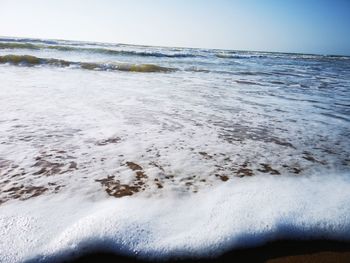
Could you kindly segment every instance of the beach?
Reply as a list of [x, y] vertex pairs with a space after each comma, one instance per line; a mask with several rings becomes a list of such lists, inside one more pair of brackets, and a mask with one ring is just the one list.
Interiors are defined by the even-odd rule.
[[345, 262], [349, 259], [350, 223], [350, 144], [349, 91], [350, 81], [350, 57], [319, 55], [207, 49], [157, 47], [61, 40], [10, 38], [0, 38], [0, 241], [0, 262], [87, 262], [124, 260], [163, 261], [198, 259], [219, 262]]

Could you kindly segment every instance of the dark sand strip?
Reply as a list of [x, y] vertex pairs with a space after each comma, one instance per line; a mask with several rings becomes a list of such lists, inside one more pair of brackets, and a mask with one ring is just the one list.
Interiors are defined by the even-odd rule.
[[[350, 242], [344, 242], [323, 240], [305, 241], [287, 241], [275, 241], [259, 247], [244, 249], [232, 250], [217, 258], [209, 259], [191, 259], [179, 260], [173, 259], [165, 262], [176, 262], [180, 263], [187, 262], [242, 262], [257, 263], [261, 262], [276, 263], [297, 263], [301, 262], [310, 263], [350, 263]], [[146, 262], [133, 258], [116, 255], [112, 253], [97, 252], [82, 256], [79, 258], [68, 262], [76, 263], [89, 262], [87, 263], [104, 262], [121, 262], [125, 263], [138, 262]]]

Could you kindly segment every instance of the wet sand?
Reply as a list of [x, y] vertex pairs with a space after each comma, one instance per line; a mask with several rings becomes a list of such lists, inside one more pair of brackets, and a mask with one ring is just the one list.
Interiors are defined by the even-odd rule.
[[[286, 240], [284, 241], [275, 241], [259, 247], [243, 249], [232, 250], [219, 257], [211, 259], [199, 258], [201, 259], [174, 259], [166, 261], [167, 262], [221, 262], [242, 262], [257, 263], [261, 262], [274, 263], [317, 263], [346, 263], [350, 262], [350, 242], [344, 242], [324, 240], [304, 241], [294, 241]], [[92, 262], [90, 263], [99, 262], [149, 262], [105, 252], [97, 252], [84, 255], [77, 259], [69, 261], [73, 263]]]

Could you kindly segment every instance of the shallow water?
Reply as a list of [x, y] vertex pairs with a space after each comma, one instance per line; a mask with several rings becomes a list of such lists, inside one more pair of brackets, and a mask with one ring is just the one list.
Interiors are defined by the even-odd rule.
[[0, 38], [0, 238], [0, 261], [19, 262], [30, 259], [52, 260], [94, 248], [101, 248], [144, 257], [167, 257], [175, 255], [204, 255], [239, 246], [252, 245], [281, 236], [324, 237], [350, 239], [350, 182], [349, 178], [350, 152], [350, 58], [329, 56], [137, 46], [97, 43]]

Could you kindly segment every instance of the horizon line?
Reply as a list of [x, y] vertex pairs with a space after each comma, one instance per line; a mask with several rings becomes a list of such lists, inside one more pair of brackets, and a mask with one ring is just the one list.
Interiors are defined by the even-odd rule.
[[21, 36], [6, 36], [0, 35], [0, 39], [5, 38], [19, 39], [36, 40], [43, 40], [60, 41], [64, 41], [92, 43], [96, 43], [116, 45], [124, 45], [144, 47], [149, 47], [172, 48], [195, 49], [218, 50], [228, 51], [249, 52], [268, 53], [281, 54], [308, 55], [321, 56], [344, 57], [350, 57], [350, 53], [349, 55], [341, 54], [343, 55], [335, 54], [313, 53], [308, 52], [304, 53], [300, 52], [273, 51], [261, 50], [253, 50], [237, 49], [217, 48], [195, 47], [178, 46], [156, 45], [140, 44], [115, 42], [86, 40], [69, 39], [53, 38], [45, 38]]

